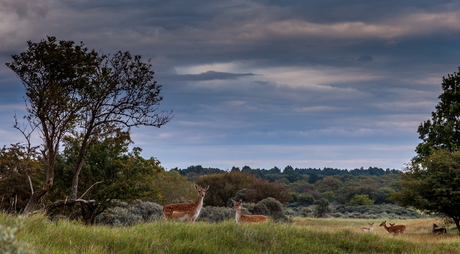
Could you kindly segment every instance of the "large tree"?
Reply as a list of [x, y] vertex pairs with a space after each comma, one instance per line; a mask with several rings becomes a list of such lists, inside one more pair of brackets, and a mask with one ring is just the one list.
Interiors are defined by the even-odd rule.
[[417, 155], [414, 159], [420, 160], [429, 155], [430, 155], [433, 149], [445, 149], [451, 152], [457, 151], [460, 144], [460, 73], [454, 73], [455, 74], [450, 74], [446, 77], [443, 77], [442, 86], [443, 91], [438, 97], [440, 101], [435, 107], [436, 111], [432, 113], [431, 119], [421, 123], [418, 129], [419, 137], [422, 141], [416, 148]]
[[460, 232], [460, 154], [458, 151], [460, 143], [460, 73], [455, 73], [443, 78], [442, 86], [443, 92], [439, 97], [440, 101], [436, 106], [436, 111], [432, 113], [432, 117], [420, 125], [418, 129], [419, 136], [422, 141], [416, 148], [417, 155], [408, 164], [405, 171], [401, 176], [400, 184], [403, 188], [392, 195], [392, 199], [404, 206], [414, 207], [430, 213], [434, 213], [442, 215], [453, 220]]
[[37, 209], [39, 204], [46, 201], [46, 195], [53, 185], [56, 159], [62, 139], [67, 135], [77, 137], [81, 142], [77, 151], [77, 158], [74, 165], [71, 187], [68, 200], [64, 204], [68, 205], [77, 202], [87, 202], [78, 196], [79, 177], [89, 150], [95, 141], [108, 136], [123, 129], [129, 129], [134, 126], [152, 126], [159, 127], [169, 122], [172, 116], [170, 112], [165, 112], [158, 109], [159, 102], [163, 99], [160, 95], [161, 86], [154, 81], [150, 61], [143, 62], [140, 56], [133, 56], [128, 52], [118, 52], [112, 55], [106, 55], [86, 48], [83, 43], [76, 44], [72, 41], [59, 41], [54, 37], [49, 37], [37, 43], [28, 41], [28, 50], [18, 55], [12, 55], [13, 62], [5, 64], [18, 75], [26, 89], [26, 108], [29, 114], [25, 117], [33, 128], [37, 127], [43, 142], [42, 152], [45, 163], [44, 173], [47, 181], [31, 197], [23, 213], [28, 213]]

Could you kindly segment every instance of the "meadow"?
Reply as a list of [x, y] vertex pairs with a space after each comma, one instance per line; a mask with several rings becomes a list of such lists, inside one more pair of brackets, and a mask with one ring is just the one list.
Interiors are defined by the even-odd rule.
[[[20, 219], [20, 230], [16, 233], [17, 243], [28, 253], [45, 253], [50, 254], [81, 253], [246, 253], [250, 254], [257, 253], [458, 253], [460, 249], [460, 240], [456, 228], [448, 227], [448, 234], [443, 236], [435, 236], [431, 234], [431, 224], [440, 222], [433, 219], [393, 220], [387, 221], [406, 225], [407, 229], [405, 235], [395, 236], [389, 235], [383, 228], [378, 226], [383, 220], [375, 219], [370, 220], [358, 219], [329, 218], [325, 219], [307, 218], [294, 218], [293, 223], [288, 224], [271, 222], [253, 225], [238, 225], [233, 220], [219, 223], [198, 222], [191, 224], [180, 222], [172, 222], [158, 221], [126, 227], [92, 226], [85, 226], [80, 223], [65, 220], [51, 221], [41, 215], [36, 215]], [[14, 228], [17, 217], [0, 213], [0, 223], [3, 227], [3, 238], [6, 228]], [[374, 232], [368, 233], [360, 231], [359, 227], [374, 222]]]

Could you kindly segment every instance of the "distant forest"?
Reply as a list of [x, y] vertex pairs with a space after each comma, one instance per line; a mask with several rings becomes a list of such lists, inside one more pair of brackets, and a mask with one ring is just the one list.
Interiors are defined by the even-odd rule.
[[[274, 197], [281, 201], [287, 202], [293, 205], [308, 205], [312, 204], [317, 200], [326, 199], [331, 203], [353, 205], [379, 204], [394, 203], [389, 198], [393, 192], [400, 190], [399, 182], [402, 171], [394, 169], [384, 169], [376, 167], [362, 168], [357, 168], [352, 170], [332, 168], [294, 168], [291, 166], [287, 166], [282, 170], [277, 167], [269, 169], [253, 169], [248, 166], [242, 168], [234, 167], [229, 170], [223, 170], [216, 168], [206, 168], [196, 164], [185, 169], [174, 168], [170, 171], [175, 171], [184, 176], [190, 181], [199, 184], [207, 184], [221, 186], [224, 180], [225, 185], [237, 184], [242, 175], [249, 175], [258, 181], [258, 187], [248, 187], [244, 190], [239, 192], [234, 198], [242, 197], [251, 200], [257, 201], [257, 199], [250, 198], [248, 193], [258, 192], [258, 189], [265, 188], [265, 192], [275, 193], [269, 189], [274, 188], [289, 194], [282, 197]], [[220, 194], [223, 196], [220, 200], [221, 203], [225, 202], [224, 194]], [[265, 197], [264, 193], [259, 193], [259, 199]], [[267, 187], [262, 187], [261, 182], [265, 182]], [[216, 206], [220, 203], [216, 201]]]
[[[358, 176], [379, 176], [391, 174], [398, 174], [403, 173], [399, 170], [393, 169], [384, 169], [376, 167], [371, 167], [364, 169], [363, 167], [350, 170], [345, 169], [329, 168], [326, 167], [322, 169], [318, 168], [294, 168], [291, 166], [286, 166], [283, 171], [279, 167], [274, 167], [268, 170], [264, 169], [253, 169], [248, 166], [244, 166], [241, 170], [239, 167], [234, 167], [229, 171], [241, 171], [272, 182], [280, 181], [281, 179], [285, 179], [292, 183], [298, 180], [304, 180], [307, 176], [309, 184], [313, 184], [317, 181], [327, 176], [341, 176], [345, 175]], [[174, 168], [170, 170], [179, 172], [181, 175], [186, 176], [191, 180], [196, 180], [199, 176], [211, 174], [217, 174], [227, 172], [218, 168], [205, 168], [200, 165], [193, 165], [184, 169]]]

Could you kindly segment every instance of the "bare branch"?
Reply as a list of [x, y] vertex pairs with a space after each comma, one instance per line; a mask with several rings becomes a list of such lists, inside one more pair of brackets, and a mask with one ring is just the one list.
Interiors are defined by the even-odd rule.
[[96, 185], [104, 182], [102, 181], [98, 181], [100, 182], [97, 182], [93, 184], [81, 195], [80, 199], [82, 199], [90, 190], [92, 188]]

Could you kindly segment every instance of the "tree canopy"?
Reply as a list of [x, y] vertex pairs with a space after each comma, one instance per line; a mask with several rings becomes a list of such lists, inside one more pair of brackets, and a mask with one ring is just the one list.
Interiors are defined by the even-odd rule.
[[422, 141], [416, 148], [417, 155], [415, 159], [419, 160], [431, 154], [434, 149], [445, 149], [451, 152], [457, 151], [460, 144], [460, 73], [454, 73], [455, 74], [450, 74], [446, 77], [443, 77], [442, 86], [443, 91], [439, 96], [440, 102], [435, 106], [436, 111], [432, 112], [431, 119], [428, 120], [421, 123], [418, 129], [419, 137]]
[[418, 129], [419, 137], [422, 141], [416, 148], [417, 155], [411, 160], [401, 178], [400, 184], [402, 188], [401, 190], [392, 194], [392, 199], [404, 206], [414, 207], [425, 211], [442, 215], [454, 221], [460, 232], [460, 195], [460, 152], [458, 151], [460, 143], [460, 73], [455, 73], [443, 78], [442, 87], [443, 91], [439, 97], [440, 101], [435, 107], [436, 111], [431, 113], [431, 118], [420, 125]]
[[401, 205], [408, 207], [413, 207], [428, 212], [436, 214], [440, 214], [452, 219], [460, 232], [460, 211], [459, 207], [460, 201], [460, 152], [451, 153], [446, 150], [436, 150], [430, 155], [424, 158], [422, 162], [412, 161], [408, 166], [406, 172], [401, 176], [402, 180], [400, 182], [402, 189], [392, 195], [392, 199], [396, 200]]
[[160, 95], [161, 87], [154, 79], [150, 61], [144, 62], [139, 55], [133, 56], [128, 52], [118, 52], [112, 55], [108, 55], [87, 49], [82, 42], [78, 45], [72, 41], [59, 41], [54, 37], [49, 37], [37, 43], [28, 41], [28, 50], [18, 55], [12, 55], [13, 62], [5, 64], [18, 75], [26, 89], [26, 108], [29, 114], [25, 117], [31, 126], [38, 129], [43, 142], [44, 175], [46, 180], [40, 189], [33, 194], [24, 212], [27, 213], [35, 210], [40, 202], [53, 185], [56, 159], [62, 139], [66, 136], [70, 136], [80, 139], [72, 176], [72, 183], [69, 194], [70, 200], [77, 200], [79, 193], [79, 177], [89, 150], [96, 140], [109, 136], [116, 132], [136, 126], [152, 126], [159, 127], [169, 122], [172, 116], [170, 112], [160, 111], [158, 108], [159, 102], [163, 99]]

